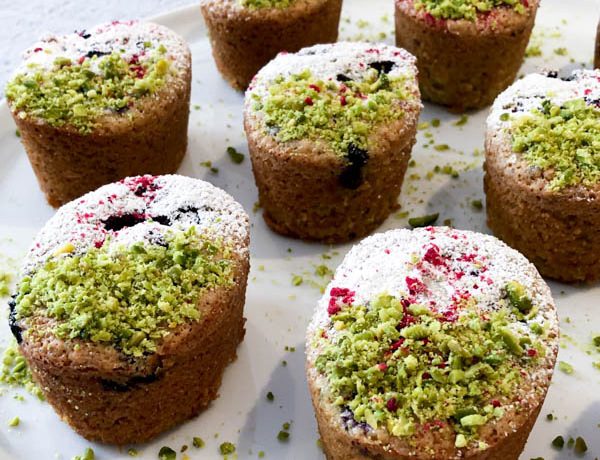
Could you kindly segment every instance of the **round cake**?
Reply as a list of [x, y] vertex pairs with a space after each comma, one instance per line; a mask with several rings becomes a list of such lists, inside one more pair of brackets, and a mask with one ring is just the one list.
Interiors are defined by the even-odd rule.
[[62, 36], [49, 35], [25, 51], [23, 62], [5, 88], [7, 101], [34, 171], [49, 203], [56, 207], [100, 186], [132, 175], [172, 173], [176, 171], [186, 152], [191, 78], [191, 54], [183, 39], [167, 28], [156, 24], [133, 21], [114, 22]]
[[101, 188], [63, 206], [39, 233], [25, 260], [23, 271], [11, 304], [10, 327], [31, 370], [34, 379], [59, 416], [81, 435], [90, 440], [120, 445], [143, 442], [196, 415], [216, 398], [224, 370], [236, 357], [236, 349], [244, 335], [243, 311], [249, 263], [249, 221], [242, 207], [223, 191], [203, 181], [174, 175], [152, 176], [147, 175], [127, 178]]
[[397, 229], [369, 237], [352, 249], [337, 270], [317, 307], [307, 333], [307, 378], [320, 433], [327, 459], [430, 460], [444, 459], [499, 460], [517, 460], [540, 411], [550, 382], [558, 350], [558, 319], [550, 290], [533, 265], [520, 254], [492, 236], [442, 227], [427, 227], [414, 230]]
[[202, 0], [201, 8], [209, 33], [213, 54], [217, 67], [223, 76], [235, 89], [245, 90], [255, 74], [281, 51], [295, 52], [305, 47], [320, 43], [331, 43], [337, 41], [342, 0]]
[[365, 235], [381, 224], [398, 205], [397, 200], [415, 139], [416, 127], [421, 107], [414, 56], [401, 49], [381, 44], [339, 42], [333, 45], [319, 45], [304, 49], [295, 54], [282, 53], [259, 72], [246, 92], [244, 122], [253, 169], [265, 220], [272, 229], [282, 234], [304, 239], [328, 242], [342, 242]]
[[492, 103], [496, 96], [513, 82], [521, 65], [534, 23], [539, 0], [459, 0], [450, 2], [441, 0], [395, 0], [396, 44], [415, 55], [419, 72], [419, 82], [423, 99], [450, 107], [454, 112], [484, 107]]
[[600, 193], [600, 71], [576, 71], [566, 80], [558, 79], [556, 73], [528, 75], [500, 95], [494, 105], [487, 121], [485, 174], [484, 183], [487, 201], [488, 225], [498, 237], [521, 252], [532, 261], [543, 275], [567, 282], [596, 281], [600, 279]]

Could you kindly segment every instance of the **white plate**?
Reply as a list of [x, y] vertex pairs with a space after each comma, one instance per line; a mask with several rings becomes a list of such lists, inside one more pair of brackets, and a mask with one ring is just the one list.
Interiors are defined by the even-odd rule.
[[[190, 446], [187, 452], [192, 459], [219, 458], [218, 445], [226, 440], [236, 444], [238, 458], [255, 458], [263, 450], [267, 459], [320, 459], [324, 458], [316, 443], [318, 436], [304, 376], [304, 331], [320, 293], [310, 280], [323, 284], [327, 281], [313, 274], [316, 265], [325, 264], [334, 269], [350, 246], [329, 247], [282, 238], [267, 229], [259, 212], [252, 212], [257, 196], [248, 158], [240, 165], [233, 164], [225, 152], [228, 145], [247, 153], [241, 122], [242, 95], [232, 91], [216, 72], [199, 9], [197, 5], [153, 19], [181, 33], [190, 42], [193, 54], [193, 85], [189, 151], [179, 173], [205, 179], [230, 192], [248, 210], [252, 220], [252, 268], [246, 303], [247, 335], [238, 352], [239, 358], [227, 369], [219, 398], [200, 416], [146, 445], [136, 446], [142, 459], [156, 459], [161, 446], [167, 445], [178, 451], [185, 444]], [[600, 332], [594, 314], [600, 300], [600, 287], [572, 287], [551, 283], [562, 321], [563, 343], [559, 358], [574, 365], [575, 373], [570, 376], [557, 371], [539, 420], [534, 429], [522, 458], [566, 459], [576, 456], [570, 451], [555, 452], [549, 444], [555, 436], [583, 436], [589, 445], [588, 459], [600, 455], [600, 373], [591, 363], [600, 359], [599, 353], [586, 354], [592, 335]], [[440, 221], [451, 218], [455, 227], [486, 232], [485, 212], [474, 210], [470, 201], [483, 198], [481, 156], [484, 123], [487, 110], [472, 114], [464, 127], [452, 126], [458, 117], [427, 104], [421, 120], [441, 119], [441, 127], [431, 129], [436, 144], [448, 144], [452, 149], [442, 152], [426, 146], [423, 130], [412, 154], [418, 165], [409, 169], [400, 202], [412, 217], [440, 211]], [[95, 445], [78, 436], [54, 414], [50, 406], [19, 390], [5, 389], [0, 399], [0, 459], [69, 459], [91, 445], [98, 459], [128, 459], [127, 450]], [[18, 138], [5, 103], [0, 110], [0, 265], [9, 265], [8, 257], [18, 260], [24, 254], [32, 238], [54, 211], [45, 203]], [[543, 0], [533, 41], [543, 40], [544, 56], [528, 59], [522, 72], [529, 72], [542, 67], [561, 68], [589, 63], [593, 52], [593, 40], [599, 4], [594, 0]], [[392, 0], [345, 0], [341, 37], [374, 39], [383, 31], [387, 42], [393, 41]], [[451, 165], [461, 173], [458, 179], [438, 173], [429, 181], [425, 175], [436, 166]], [[291, 422], [290, 442], [280, 443], [276, 437], [284, 422]], [[407, 225], [406, 217], [391, 217], [378, 231]], [[3, 316], [0, 331], [0, 346], [9, 342], [9, 331]], [[191, 448], [191, 437], [200, 435], [206, 442], [204, 449]], [[219, 172], [216, 176], [199, 163], [210, 159]], [[8, 428], [6, 421], [18, 415], [22, 423], [16, 428]], [[302, 286], [291, 286], [294, 273], [305, 276]], [[560, 47], [568, 49], [568, 57], [552, 51]], [[16, 393], [25, 394], [25, 403], [12, 398]], [[550, 412], [559, 418], [551, 423], [545, 419]], [[275, 393], [274, 403], [265, 398], [268, 391]], [[296, 352], [285, 351], [285, 346], [295, 347]], [[324, 251], [333, 256], [323, 260]]]

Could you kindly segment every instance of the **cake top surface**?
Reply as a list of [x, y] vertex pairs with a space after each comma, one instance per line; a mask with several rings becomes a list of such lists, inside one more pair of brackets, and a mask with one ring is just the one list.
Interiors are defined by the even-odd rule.
[[183, 176], [174, 175], [130, 177], [102, 187], [62, 206], [43, 228], [36, 238], [25, 259], [23, 269], [24, 274], [30, 273], [66, 245], [72, 245], [71, 254], [82, 254], [92, 248], [101, 248], [108, 238], [114, 247], [121, 245], [129, 246], [140, 243], [157, 241], [169, 231], [183, 232], [194, 226], [197, 233], [210, 235], [214, 239], [222, 239], [224, 244], [241, 253], [248, 252], [245, 243], [248, 233], [248, 218], [242, 207], [229, 194], [207, 182]]
[[25, 262], [25, 268], [11, 310], [11, 328], [19, 341], [24, 321], [27, 336], [42, 337], [50, 334], [64, 340], [78, 339], [95, 344], [108, 344], [126, 355], [139, 357], [157, 350], [157, 342], [180, 324], [201, 320], [202, 312], [198, 302], [207, 290], [234, 284], [232, 254], [247, 258], [248, 219], [241, 206], [223, 191], [205, 182], [180, 176], [139, 176], [102, 187], [62, 207], [39, 234]]
[[580, 70], [575, 72], [567, 79], [559, 79], [554, 72], [546, 75], [531, 74], [516, 82], [498, 97], [493, 106], [487, 121], [489, 132], [505, 131], [511, 135], [512, 150], [516, 158], [521, 158], [531, 167], [551, 172], [548, 179], [547, 188], [552, 191], [559, 191], [571, 186], [596, 187], [600, 181], [600, 70]]
[[478, 436], [479, 428], [489, 423], [495, 423], [517, 406], [527, 407], [527, 401], [540, 397], [534, 387], [545, 388], [551, 374], [557, 348], [558, 325], [556, 313], [549, 289], [536, 270], [522, 255], [491, 236], [441, 227], [428, 227], [412, 231], [396, 230], [369, 237], [350, 251], [340, 266], [318, 305], [309, 328], [307, 348], [308, 360], [314, 364], [317, 380], [332, 405], [339, 408], [341, 424], [355, 436], [382, 431], [388, 436], [408, 438], [432, 429], [453, 435], [456, 449], [471, 448], [484, 449], [488, 446]]
[[514, 9], [517, 13], [521, 14], [525, 12], [528, 5], [528, 0], [414, 0], [414, 5], [417, 10], [421, 10], [437, 19], [460, 19], [475, 20], [479, 14], [486, 14], [499, 7]]
[[269, 8], [285, 8], [291, 5], [296, 0], [238, 0], [242, 6], [254, 9]]
[[374, 140], [369, 138], [378, 125], [402, 119], [407, 113], [417, 113], [421, 107], [416, 77], [415, 58], [403, 49], [381, 44], [339, 42], [335, 44], [312, 46], [293, 54], [281, 53], [255, 76], [246, 94], [246, 109], [249, 114], [257, 117], [267, 135], [271, 135], [280, 143], [303, 140], [324, 143], [339, 157], [363, 157], [364, 163]]
[[153, 93], [163, 85], [168, 76], [181, 74], [188, 65], [189, 50], [182, 38], [164, 26], [152, 23], [133, 21], [115, 21], [66, 35], [47, 35], [25, 52], [23, 61], [6, 87], [6, 93], [12, 109], [24, 118], [29, 115], [38, 117], [55, 126], [71, 124], [83, 131], [90, 131], [94, 120], [102, 115], [124, 113], [142, 96]]

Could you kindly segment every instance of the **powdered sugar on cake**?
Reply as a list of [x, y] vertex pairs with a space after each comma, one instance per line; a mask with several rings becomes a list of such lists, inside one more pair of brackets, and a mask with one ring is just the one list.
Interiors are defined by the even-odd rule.
[[593, 105], [600, 108], [600, 70], [577, 70], [566, 80], [542, 74], [530, 74], [519, 80], [498, 96], [487, 120], [487, 126], [489, 130], [497, 130], [509, 127], [511, 122], [510, 117], [503, 117], [503, 113], [511, 115], [529, 112], [533, 109], [540, 109], [543, 101], [549, 99], [553, 104], [561, 106], [566, 101], [580, 98], [584, 98], [589, 105]]
[[[534, 305], [539, 306], [539, 313], [531, 320], [556, 331], [558, 326], [550, 290], [533, 265], [523, 256], [492, 236], [466, 231], [459, 231], [444, 227], [429, 227], [412, 231], [402, 229], [394, 230], [369, 237], [350, 251], [336, 271], [334, 278], [319, 303], [309, 329], [309, 338], [319, 329], [329, 328], [331, 297], [342, 290], [351, 293], [353, 303], [367, 305], [382, 293], [410, 299], [411, 303], [418, 303], [426, 306], [451, 320], [460, 313], [460, 302], [473, 298], [481, 312], [496, 310], [505, 296], [505, 285], [511, 281], [517, 281], [524, 286]], [[515, 328], [528, 327], [521, 324], [515, 324]]]
[[47, 35], [27, 50], [23, 55], [24, 60], [16, 70], [14, 75], [23, 74], [33, 74], [40, 71], [48, 71], [52, 69], [57, 58], [68, 58], [74, 63], [81, 63], [86, 59], [91, 63], [90, 70], [97, 72], [99, 64], [105, 56], [117, 51], [127, 62], [135, 59], [141, 62], [149, 58], [151, 53], [161, 45], [166, 48], [166, 55], [173, 63], [177, 70], [184, 69], [187, 64], [186, 57], [189, 52], [183, 39], [168, 28], [157, 24], [137, 21], [114, 21], [93, 28], [65, 35]]
[[24, 262], [23, 273], [29, 273], [68, 243], [73, 244], [75, 253], [83, 253], [94, 247], [102, 247], [107, 240], [111, 240], [111, 248], [141, 242], [160, 244], [165, 233], [173, 230], [183, 231], [193, 226], [200, 235], [206, 235], [215, 239], [222, 239], [224, 243], [240, 253], [247, 252], [246, 241], [249, 229], [248, 217], [240, 204], [224, 191], [204, 181], [176, 175], [160, 176], [143, 176], [127, 178], [119, 182], [107, 185], [63, 206], [48, 222], [36, 238]]
[[247, 105], [252, 108], [250, 95], [256, 94], [262, 97], [267, 96], [269, 87], [275, 79], [281, 76], [285, 77], [309, 70], [315, 78], [325, 81], [336, 81], [340, 73], [351, 80], [361, 80], [370, 68], [369, 64], [386, 61], [394, 64], [388, 73], [388, 77], [406, 76], [407, 88], [412, 94], [418, 91], [414, 77], [416, 75], [415, 58], [405, 50], [388, 45], [367, 43], [345, 42], [339, 42], [335, 44], [317, 45], [303, 49], [296, 53], [281, 53], [258, 73], [250, 84], [246, 97]]

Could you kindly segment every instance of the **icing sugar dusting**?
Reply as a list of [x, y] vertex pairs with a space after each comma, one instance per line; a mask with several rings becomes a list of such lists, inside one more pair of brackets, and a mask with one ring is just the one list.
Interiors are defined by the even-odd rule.
[[487, 120], [487, 126], [489, 130], [497, 130], [509, 127], [511, 123], [510, 119], [502, 120], [501, 116], [505, 113], [525, 113], [540, 108], [543, 101], [548, 99], [557, 105], [561, 105], [565, 102], [574, 99], [585, 98], [588, 103], [598, 106], [600, 102], [600, 70], [575, 70], [569, 80], [564, 80], [541, 74], [530, 74], [519, 80], [498, 96], [492, 107], [490, 114]]
[[339, 42], [334, 44], [323, 44], [305, 48], [296, 53], [281, 53], [261, 70], [252, 81], [246, 95], [247, 104], [252, 100], [250, 96], [254, 94], [265, 97], [268, 93], [268, 89], [275, 79], [281, 76], [285, 77], [293, 74], [297, 74], [309, 69], [315, 78], [325, 80], [336, 80], [339, 74], [354, 80], [359, 80], [364, 78], [366, 72], [370, 69], [369, 65], [377, 62], [388, 61], [395, 64], [388, 73], [389, 77], [406, 76], [408, 88], [411, 93], [417, 93], [415, 57], [410, 54], [406, 50], [383, 44], [348, 42]]
[[101, 247], [108, 237], [115, 246], [122, 244], [127, 246], [139, 242], [161, 243], [165, 233], [171, 230], [182, 231], [194, 226], [200, 234], [207, 234], [223, 239], [224, 243], [231, 246], [240, 253], [246, 253], [248, 249], [246, 243], [249, 231], [248, 217], [240, 204], [224, 191], [204, 181], [176, 175], [144, 176], [127, 178], [119, 182], [106, 185], [61, 207], [38, 234], [24, 262], [23, 273], [29, 273], [67, 243], [72, 243], [76, 253], [83, 253], [93, 247]]
[[[364, 240], [350, 251], [336, 271], [333, 279], [319, 302], [308, 330], [309, 339], [319, 329], [326, 327], [330, 322], [328, 310], [333, 289], [346, 289], [352, 292], [355, 303], [367, 304], [383, 293], [410, 298], [411, 302], [425, 305], [450, 319], [459, 310], [458, 306], [462, 300], [474, 298], [481, 311], [494, 311], [505, 296], [505, 286], [510, 281], [517, 281], [523, 285], [539, 311], [533, 320], [553, 330], [558, 331], [557, 317], [550, 290], [533, 265], [522, 255], [492, 236], [466, 231], [459, 231], [444, 227], [429, 227], [415, 230], [398, 229], [375, 235]], [[311, 357], [316, 358], [317, 350], [312, 350]]]
[[92, 62], [90, 69], [94, 72], [98, 72], [98, 64], [102, 61], [103, 57], [116, 51], [127, 61], [136, 59], [142, 62], [149, 58], [148, 50], [153, 50], [162, 45], [166, 48], [166, 56], [172, 60], [173, 64], [178, 71], [186, 67], [186, 57], [189, 53], [187, 45], [181, 37], [166, 27], [153, 23], [134, 21], [113, 21], [113, 22], [96, 26], [88, 31], [84, 30], [65, 35], [47, 35], [24, 52], [22, 64], [16, 69], [15, 74], [32, 74], [39, 71], [52, 70], [54, 61], [58, 58], [68, 58], [73, 62], [77, 62], [97, 56]]

